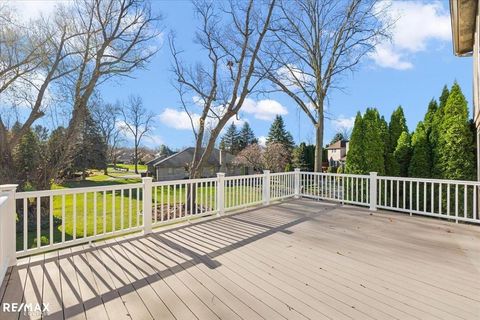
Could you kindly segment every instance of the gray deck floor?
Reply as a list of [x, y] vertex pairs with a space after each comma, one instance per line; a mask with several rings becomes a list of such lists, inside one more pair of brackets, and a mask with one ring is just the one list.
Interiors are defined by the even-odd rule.
[[[252, 319], [480, 319], [480, 227], [463, 225], [427, 218], [380, 212], [372, 214], [366, 210], [305, 200], [297, 200], [215, 219], [158, 231], [147, 237], [126, 237], [73, 248], [23, 259], [7, 276], [0, 290], [1, 302], [49, 303], [49, 319]], [[4, 313], [0, 310], [1, 320], [24, 318], [24, 314]]]

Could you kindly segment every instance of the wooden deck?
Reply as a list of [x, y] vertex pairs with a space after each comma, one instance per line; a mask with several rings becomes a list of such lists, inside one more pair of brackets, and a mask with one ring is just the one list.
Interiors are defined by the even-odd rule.
[[[297, 200], [210, 220], [158, 231], [149, 236], [125, 237], [23, 259], [7, 276], [0, 290], [0, 300], [4, 303], [49, 303], [48, 319], [249, 319], [451, 319], [480, 319], [480, 227], [457, 224], [432, 219], [382, 212], [371, 213], [366, 210], [306, 200]], [[23, 313], [4, 313], [0, 310], [0, 320], [23, 318]]]

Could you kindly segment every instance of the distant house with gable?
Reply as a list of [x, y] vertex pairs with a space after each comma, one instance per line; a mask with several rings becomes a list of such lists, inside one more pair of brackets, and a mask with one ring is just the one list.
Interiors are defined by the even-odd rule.
[[328, 161], [330, 167], [339, 167], [344, 165], [345, 163], [349, 145], [349, 141], [344, 140], [340, 140], [336, 142], [327, 147]]
[[[187, 179], [189, 176], [188, 168], [193, 158], [195, 147], [190, 147], [168, 156], [162, 155], [152, 160], [147, 163], [149, 173], [158, 181], [176, 180]], [[228, 175], [239, 175], [245, 172], [242, 166], [233, 165], [234, 155], [218, 149], [214, 149], [206, 164], [202, 170], [201, 176], [202, 178], [215, 177], [218, 172], [224, 172]]]

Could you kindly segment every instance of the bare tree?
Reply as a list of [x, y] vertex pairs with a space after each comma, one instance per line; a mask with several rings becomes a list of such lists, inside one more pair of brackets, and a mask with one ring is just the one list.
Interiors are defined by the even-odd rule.
[[35, 37], [35, 33], [29, 28], [17, 19], [8, 5], [4, 4], [0, 4], [0, 94], [9, 88], [18, 79], [33, 72], [40, 66], [41, 62], [40, 58], [42, 54], [36, 47], [44, 43], [44, 39], [39, 39]]
[[391, 24], [384, 19], [384, 12], [388, 7], [376, 0], [348, 0], [344, 1], [330, 0], [279, 0], [278, 5], [279, 16], [271, 26], [272, 32], [268, 40], [268, 49], [263, 56], [263, 71], [267, 71], [267, 78], [273, 83], [275, 91], [282, 91], [294, 100], [311, 121], [315, 128], [316, 141], [315, 160], [315, 171], [321, 171], [322, 161], [322, 153], [325, 111], [324, 106], [330, 91], [335, 88], [342, 89], [340, 81], [346, 73], [354, 71], [363, 57], [374, 49], [378, 42], [389, 36], [387, 32]]
[[29, 107], [30, 111], [26, 119], [21, 121], [21, 129], [12, 134], [0, 116], [0, 181], [11, 181], [15, 179], [10, 173], [12, 149], [37, 119], [43, 117], [48, 106], [48, 97], [53, 88], [59, 91], [68, 92], [71, 110], [71, 116], [62, 149], [62, 156], [49, 171], [49, 176], [57, 177], [62, 175], [62, 170], [69, 168], [75, 151], [75, 145], [70, 142], [80, 135], [82, 125], [89, 116], [88, 103], [94, 91], [99, 85], [112, 78], [122, 76], [130, 77], [134, 70], [145, 67], [147, 62], [159, 49], [156, 39], [160, 32], [158, 24], [161, 18], [152, 14], [149, 2], [142, 0], [77, 0], [71, 4], [58, 6], [51, 18], [41, 18], [27, 26], [15, 21], [6, 6], [0, 5], [0, 97], [4, 99], [7, 89], [15, 104]]
[[[122, 115], [119, 103], [113, 104], [109, 103], [105, 103], [101, 97], [96, 97], [90, 107], [90, 111], [93, 119], [97, 125], [104, 140], [104, 142], [107, 147], [107, 158], [110, 164], [112, 162], [115, 167], [116, 161], [115, 151], [122, 139], [122, 132], [124, 131], [121, 125], [119, 117]], [[108, 165], [105, 169], [105, 174], [108, 175]]]
[[[2, 167], [6, 168], [6, 172], [11, 172], [11, 153], [20, 140], [32, 127], [35, 121], [44, 116], [47, 105], [46, 100], [47, 93], [52, 84], [59, 79], [66, 76], [76, 68], [71, 64], [69, 58], [76, 52], [69, 49], [69, 43], [78, 35], [69, 28], [69, 22], [62, 18], [63, 9], [59, 7], [58, 12], [51, 21], [42, 17], [34, 21], [29, 22], [29, 26], [23, 25], [18, 21], [12, 21], [9, 17], [8, 12], [0, 12], [0, 58], [3, 63], [0, 73], [0, 95], [4, 99], [7, 95], [13, 106], [29, 107], [29, 113], [17, 131], [9, 133], [0, 115], [0, 150], [3, 155], [1, 163]], [[11, 175], [0, 174], [0, 180], [12, 179]], [[2, 25], [7, 22], [8, 26]]]
[[[96, 88], [101, 84], [114, 77], [131, 77], [132, 72], [140, 68], [145, 68], [146, 64], [159, 49], [156, 39], [160, 32], [158, 24], [161, 18], [153, 14], [148, 1], [140, 0], [80, 0], [75, 3], [70, 12], [75, 28], [81, 35], [76, 41], [76, 46], [82, 50], [75, 58], [79, 66], [74, 73], [70, 74], [65, 85], [71, 88], [72, 114], [66, 134], [65, 151], [61, 165], [67, 167], [75, 147], [69, 143], [79, 134], [80, 124], [88, 115], [88, 102]], [[61, 172], [61, 167], [57, 168]]]
[[141, 97], [137, 96], [130, 96], [127, 103], [121, 110], [123, 118], [124, 126], [126, 131], [131, 134], [134, 140], [134, 155], [135, 173], [138, 174], [139, 147], [142, 139], [152, 128], [152, 124], [154, 116], [155, 115], [148, 111], [144, 107]]
[[234, 159], [234, 163], [238, 165], [242, 165], [253, 168], [255, 172], [268, 169], [274, 172], [281, 172], [285, 170], [285, 168], [289, 162], [289, 158], [291, 157], [289, 149], [283, 144], [274, 142], [275, 143], [268, 143], [265, 148], [257, 144], [253, 144], [248, 146], [240, 152]]
[[[174, 35], [170, 36], [169, 43], [173, 61], [174, 85], [178, 92], [183, 107], [189, 116], [196, 141], [194, 155], [189, 167], [190, 178], [198, 178], [202, 168], [211, 155], [216, 141], [222, 129], [232, 117], [237, 116], [246, 98], [256, 87], [263, 77], [254, 73], [261, 47], [269, 28], [276, 0], [264, 1], [231, 1], [227, 3], [206, 1], [194, 1], [195, 12], [202, 23], [196, 34], [196, 41], [206, 55], [206, 64], [198, 63], [191, 65], [186, 64], [181, 58], [182, 51], [177, 49]], [[198, 114], [194, 110], [200, 110]]]

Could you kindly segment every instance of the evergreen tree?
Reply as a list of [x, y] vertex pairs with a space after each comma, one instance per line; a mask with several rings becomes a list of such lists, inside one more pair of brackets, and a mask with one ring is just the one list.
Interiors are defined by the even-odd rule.
[[351, 137], [349, 145], [349, 150], [347, 154], [346, 165], [346, 173], [361, 174], [366, 173], [364, 160], [365, 156], [364, 152], [365, 132], [362, 115], [358, 112], [355, 119], [354, 126], [352, 130]]
[[409, 166], [411, 157], [411, 147], [410, 134], [404, 130], [400, 136], [398, 140], [397, 146], [394, 152], [394, 156], [395, 160], [399, 167], [399, 175], [403, 177], [408, 177]]
[[432, 163], [430, 145], [428, 141], [428, 136], [424, 124], [421, 122], [419, 122], [415, 131], [411, 139], [412, 151], [412, 155], [409, 167], [409, 176], [414, 177], [423, 178], [427, 178], [431, 177]]
[[230, 126], [227, 129], [224, 135], [222, 136], [220, 144], [222, 149], [232, 154], [236, 154], [241, 150], [240, 145], [240, 135], [237, 129], [235, 124], [232, 122]]
[[253, 131], [250, 126], [248, 122], [245, 122], [241, 129], [239, 133], [239, 149], [242, 150], [249, 145], [253, 144], [258, 142]]
[[377, 172], [381, 175], [385, 174], [385, 163], [384, 154], [385, 142], [382, 138], [382, 122], [377, 109], [372, 108], [368, 108], [363, 118], [364, 136], [364, 157], [363, 161], [365, 165], [365, 169], [364, 173], [373, 172]]
[[38, 138], [32, 130], [28, 130], [22, 138], [16, 148], [15, 148], [13, 156], [17, 173], [17, 177], [20, 181], [22, 188], [27, 184], [31, 184], [35, 182], [36, 178], [36, 171], [40, 164], [41, 158], [41, 150]]
[[447, 86], [448, 85], [444, 85], [441, 95], [439, 99], [439, 109], [443, 109], [445, 107], [450, 94], [450, 92]]
[[62, 147], [66, 131], [65, 127], [58, 127], [57, 129], [53, 130], [48, 140], [47, 144], [47, 148], [48, 160], [49, 166], [52, 166], [60, 160], [64, 152]]
[[428, 131], [428, 137], [432, 154], [432, 177], [437, 178], [442, 178], [442, 170], [440, 166], [440, 159], [441, 155], [439, 152], [439, 137], [441, 132], [441, 128], [444, 120], [444, 112], [445, 108], [450, 92], [445, 84], [442, 90], [441, 95], [439, 99], [439, 105], [433, 117], [430, 127]]
[[385, 171], [387, 175], [394, 176], [398, 176], [400, 171], [400, 167], [398, 163], [397, 163], [393, 154], [396, 149], [399, 137], [404, 132], [409, 132], [406, 124], [406, 120], [404, 114], [403, 109], [400, 105], [392, 114], [388, 128], [388, 151], [385, 159], [386, 165]]
[[292, 153], [293, 159], [292, 158], [294, 168], [299, 168], [303, 171], [305, 171], [309, 169], [307, 163], [308, 162], [307, 157], [307, 148], [306, 144], [303, 142], [299, 144], [299, 146], [294, 149]]
[[[305, 170], [312, 172], [314, 171], [315, 159], [315, 145], [311, 144], [308, 145], [304, 144], [305, 145], [303, 153], [303, 160], [305, 164]], [[327, 158], [326, 154], [323, 159], [327, 159]], [[327, 151], [326, 149], [323, 150]]]
[[86, 178], [86, 169], [96, 169], [103, 170], [107, 165], [107, 147], [98, 127], [91, 117], [87, 117], [82, 126], [82, 130], [80, 138], [77, 144], [76, 153], [74, 156], [73, 164], [71, 169], [76, 172], [79, 171], [83, 173], [83, 177]]
[[438, 143], [436, 146], [436, 153], [438, 157], [438, 162], [437, 167], [441, 173], [441, 177], [445, 179], [464, 180], [473, 180], [475, 177], [475, 154], [472, 152], [473, 138], [469, 123], [467, 102], [463, 94], [459, 85], [455, 82], [451, 89], [449, 96], [443, 109], [443, 120], [441, 123], [438, 138]]
[[386, 171], [387, 163], [387, 159], [389, 156], [389, 146], [388, 142], [389, 138], [388, 127], [387, 121], [385, 120], [384, 116], [381, 116], [380, 121], [380, 127], [379, 125], [380, 131], [381, 139], [384, 143], [383, 158], [384, 156], [385, 167], [384, 172], [388, 172]]
[[435, 114], [438, 110], [438, 104], [436, 100], [432, 99], [429, 103], [428, 107], [427, 112], [425, 115], [423, 124], [422, 125], [424, 128], [428, 137], [430, 133], [433, 123], [435, 115]]
[[315, 145], [308, 145], [302, 141], [299, 146], [294, 149], [292, 153], [292, 157], [293, 167], [302, 169], [302, 171], [308, 171], [312, 172], [314, 170], [315, 150]]
[[165, 144], [161, 144], [155, 151], [157, 156], [169, 156], [175, 153], [175, 152], [166, 145]]
[[337, 132], [332, 139], [329, 145], [331, 145], [338, 141], [340, 141], [345, 140], [344, 136], [341, 132]]
[[286, 130], [283, 118], [279, 115], [277, 115], [274, 120], [271, 126], [266, 140], [267, 144], [272, 143], [280, 143], [285, 146], [289, 150], [293, 150], [294, 144], [293, 138], [291, 134]]

